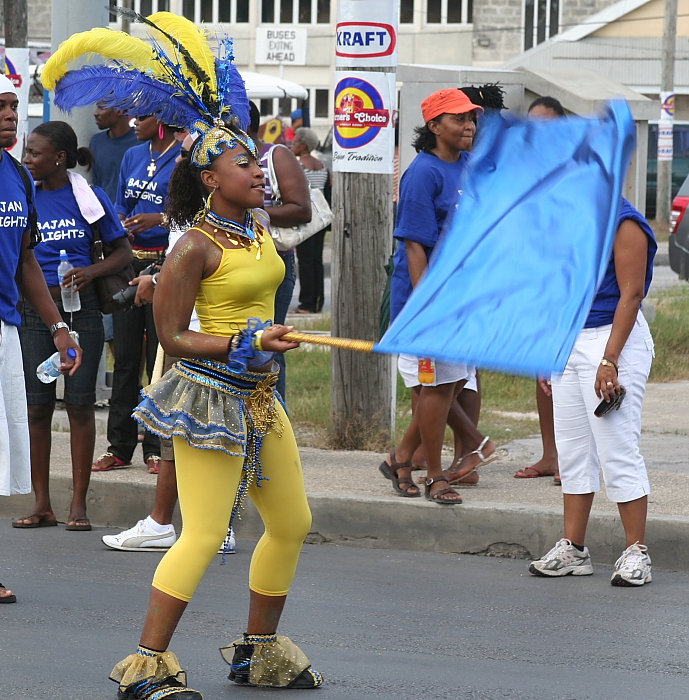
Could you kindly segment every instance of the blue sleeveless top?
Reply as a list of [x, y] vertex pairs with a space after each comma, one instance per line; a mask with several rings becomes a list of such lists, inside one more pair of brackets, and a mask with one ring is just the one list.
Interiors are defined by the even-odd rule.
[[[611, 324], [613, 319], [620, 296], [620, 291], [616, 275], [613, 252], [611, 257], [602, 282], [595, 297], [589, 314], [584, 327], [591, 328]], [[648, 250], [646, 264], [646, 270], [644, 292], [644, 296], [647, 294], [652, 280], [654, 258], [657, 250], [657, 243], [652, 229], [642, 214], [622, 197], [617, 222], [617, 229], [625, 220], [630, 219], [637, 223], [647, 236]]]

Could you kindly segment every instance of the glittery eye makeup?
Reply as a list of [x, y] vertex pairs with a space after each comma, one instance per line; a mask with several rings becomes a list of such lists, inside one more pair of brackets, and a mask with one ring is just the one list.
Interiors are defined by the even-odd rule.
[[247, 154], [240, 154], [233, 159], [233, 162], [237, 165], [243, 167], [248, 166], [251, 162], [251, 157]]

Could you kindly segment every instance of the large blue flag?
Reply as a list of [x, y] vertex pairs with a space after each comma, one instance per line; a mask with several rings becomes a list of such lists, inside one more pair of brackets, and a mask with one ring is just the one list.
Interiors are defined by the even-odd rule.
[[461, 185], [463, 192], [452, 222], [433, 252], [428, 271], [375, 350], [388, 353], [402, 352], [453, 362], [463, 362], [508, 373], [541, 376], [562, 372], [578, 334], [582, 327], [611, 255], [622, 188], [634, 146], [634, 122], [626, 102], [618, 101], [609, 104], [604, 117], [537, 120], [495, 116], [481, 123], [481, 137]]

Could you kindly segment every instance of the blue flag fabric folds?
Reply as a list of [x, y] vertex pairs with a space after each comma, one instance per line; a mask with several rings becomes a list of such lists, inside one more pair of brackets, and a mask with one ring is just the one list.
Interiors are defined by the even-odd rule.
[[387, 353], [405, 353], [452, 362], [463, 362], [508, 373], [542, 377], [563, 371], [577, 336], [583, 325], [610, 257], [623, 183], [634, 147], [634, 122], [626, 102], [611, 102], [602, 118], [574, 118], [543, 121], [495, 116], [481, 123], [481, 137], [462, 184], [463, 194], [452, 222], [436, 247], [427, 272], [375, 350]]

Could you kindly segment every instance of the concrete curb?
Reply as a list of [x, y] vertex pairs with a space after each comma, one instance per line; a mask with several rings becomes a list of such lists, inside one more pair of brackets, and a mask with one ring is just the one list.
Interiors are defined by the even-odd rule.
[[[545, 553], [562, 536], [562, 513], [560, 508], [487, 502], [449, 507], [440, 506], [423, 501], [396, 498], [356, 497], [311, 492], [309, 500], [313, 514], [313, 526], [307, 542], [342, 544], [372, 548], [466, 553], [523, 559], [536, 558]], [[154, 484], [113, 483], [94, 481], [88, 493], [88, 511], [93, 525], [125, 528], [130, 527], [149, 512], [154, 496]], [[665, 515], [648, 517], [648, 542], [655, 568], [689, 572], [689, 518]], [[612, 565], [623, 550], [624, 536], [618, 515], [593, 511], [586, 540], [594, 563]], [[52, 502], [57, 512], [67, 512], [71, 495], [71, 478], [54, 476], [51, 481]], [[16, 517], [29, 511], [34, 502], [33, 494], [0, 499], [0, 518]], [[258, 537], [263, 530], [259, 516], [249, 502], [237, 527], [239, 537]], [[175, 526], [180, 527], [179, 513], [175, 514]]]

